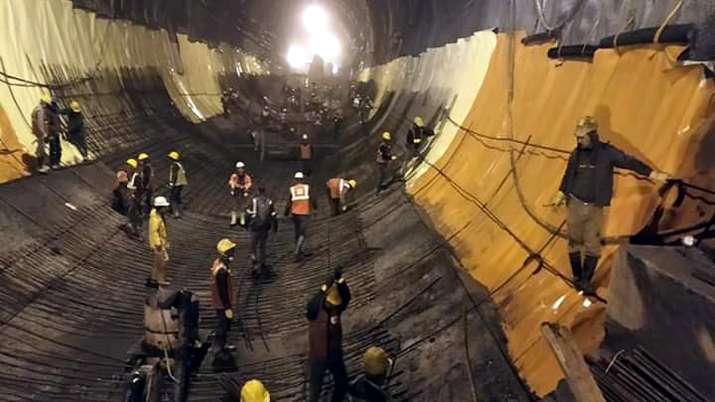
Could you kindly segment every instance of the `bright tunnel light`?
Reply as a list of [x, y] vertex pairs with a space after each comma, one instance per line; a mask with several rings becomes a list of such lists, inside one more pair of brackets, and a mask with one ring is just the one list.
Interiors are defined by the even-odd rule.
[[296, 45], [292, 45], [289, 49], [287, 54], [286, 59], [288, 63], [292, 68], [299, 69], [305, 67], [306, 64], [310, 63], [311, 59], [308, 53], [302, 46]]
[[326, 30], [328, 23], [328, 16], [324, 9], [319, 6], [315, 5], [309, 5], [305, 10], [302, 17], [304, 26], [307, 31], [313, 33], [320, 33]]
[[318, 55], [326, 62], [336, 63], [337, 62], [341, 52], [341, 48], [340, 43], [336, 37], [328, 32], [323, 35], [313, 37], [310, 42], [310, 49], [312, 53]]

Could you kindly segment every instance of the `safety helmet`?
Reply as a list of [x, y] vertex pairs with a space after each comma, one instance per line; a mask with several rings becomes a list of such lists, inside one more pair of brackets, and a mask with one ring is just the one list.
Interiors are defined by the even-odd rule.
[[270, 402], [270, 395], [268, 391], [265, 387], [262, 382], [256, 379], [253, 379], [246, 382], [242, 388], [241, 393], [241, 402]]
[[216, 248], [218, 252], [222, 255], [226, 254], [229, 251], [235, 248], [236, 244], [230, 240], [226, 238], [224, 238], [219, 241]]
[[336, 284], [334, 284], [325, 292], [326, 296], [326, 302], [331, 305], [334, 306], [338, 306], [342, 304], [342, 298]]
[[347, 184], [353, 189], [355, 189], [357, 185], [357, 181], [353, 179], [349, 180], [348, 179]]
[[577, 125], [577, 128], [586, 128], [595, 129], [598, 127], [598, 123], [595, 117], [588, 115], [580, 119]]
[[173, 151], [168, 154], [168, 158], [169, 158], [176, 161], [177, 160], [181, 157], [180, 156], [179, 152], [175, 151]]
[[309, 136], [308, 138], [308, 134], [304, 134], [306, 133], [302, 134], [301, 138], [303, 139], [301, 140], [308, 140]]
[[149, 157], [150, 156], [146, 153], [140, 153], [137, 158], [140, 161], [147, 160]]
[[390, 141], [392, 139], [391, 134], [390, 132], [386, 131], [382, 133], [382, 139], [386, 141]]
[[384, 349], [374, 346], [372, 346], [366, 350], [362, 358], [362, 363], [366, 373], [372, 376], [377, 376], [386, 375], [390, 364], [388, 356]]
[[304, 174], [301, 172], [296, 172], [294, 175], [294, 179], [304, 179]]
[[127, 160], [126, 161], [125, 163], [133, 168], [137, 168], [138, 164], [137, 160], [132, 158], [131, 158]]
[[154, 202], [153, 203], [154, 207], [168, 207], [171, 205], [170, 204], [167, 199], [163, 196], [158, 196], [154, 198]]
[[416, 126], [421, 128], [424, 127], [424, 121], [422, 117], [420, 116], [418, 116], [414, 118], [414, 123]]
[[70, 108], [73, 112], [77, 113], [81, 112], [81, 106], [79, 102], [77, 101], [71, 101], [70, 104]]
[[235, 167], [236, 169], [240, 169], [245, 168], [245, 164], [241, 161], [240, 161], [236, 163]]
[[52, 98], [51, 94], [47, 93], [48, 92], [43, 92], [40, 97], [40, 101], [43, 103], [48, 104], [52, 103]]

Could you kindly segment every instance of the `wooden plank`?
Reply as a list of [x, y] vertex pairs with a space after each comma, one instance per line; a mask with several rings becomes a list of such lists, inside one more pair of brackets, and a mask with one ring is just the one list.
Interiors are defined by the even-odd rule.
[[606, 402], [594, 379], [590, 370], [583, 358], [582, 354], [573, 338], [569, 329], [552, 323], [543, 323], [541, 329], [542, 333], [549, 344], [553, 352], [566, 376], [567, 382], [573, 394], [578, 402]]

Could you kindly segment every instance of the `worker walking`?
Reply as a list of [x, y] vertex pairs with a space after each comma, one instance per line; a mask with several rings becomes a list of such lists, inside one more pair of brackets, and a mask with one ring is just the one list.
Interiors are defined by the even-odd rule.
[[169, 173], [170, 202], [174, 218], [181, 219], [181, 211], [183, 202], [181, 197], [184, 186], [188, 185], [186, 172], [180, 161], [181, 157], [178, 151], [173, 151], [168, 154], [168, 157], [171, 161]]
[[301, 142], [299, 145], [299, 160], [301, 164], [301, 171], [307, 176], [311, 176], [312, 172], [313, 147], [310, 142], [309, 135], [304, 133], [301, 137]]
[[420, 153], [420, 149], [426, 139], [434, 135], [433, 131], [425, 127], [424, 121], [421, 116], [415, 117], [413, 126], [409, 131], [406, 137], [406, 147], [411, 159], [418, 156]]
[[48, 118], [49, 110], [52, 99], [49, 94], [42, 94], [40, 102], [33, 110], [31, 115], [32, 127], [32, 131], [34, 135], [37, 146], [36, 145], [37, 172], [43, 174], [48, 172], [46, 145], [49, 140], [50, 135], [49, 131]]
[[385, 390], [388, 375], [393, 363], [383, 348], [372, 346], [365, 351], [362, 358], [362, 364], [364, 372], [355, 379], [351, 384], [349, 392], [353, 402], [386, 402], [393, 401], [391, 397]]
[[289, 191], [289, 196], [284, 215], [292, 217], [294, 223], [295, 239], [295, 261], [298, 262], [308, 255], [304, 252], [308, 221], [312, 212], [311, 208], [317, 210], [317, 204], [314, 198], [310, 194], [310, 186], [305, 183], [305, 176], [301, 171], [294, 174], [294, 182]]
[[116, 178], [112, 193], [112, 209], [123, 215], [127, 215], [130, 205], [129, 191], [127, 187], [129, 179], [126, 170], [121, 169], [116, 172]]
[[392, 137], [390, 132], [386, 131], [382, 135], [382, 141], [378, 148], [376, 161], [378, 168], [378, 176], [377, 195], [391, 184], [393, 175], [392, 162], [398, 158], [392, 153]]
[[256, 379], [248, 380], [241, 389], [240, 402], [271, 402], [270, 394], [262, 382]]
[[217, 323], [213, 347], [214, 355], [216, 356], [234, 348], [226, 343], [228, 333], [230, 330], [231, 322], [234, 318], [234, 314], [233, 310], [235, 293], [234, 293], [233, 278], [231, 274], [230, 265], [235, 258], [236, 244], [228, 239], [223, 239], [218, 242], [217, 246], [218, 256], [213, 262], [210, 270], [211, 282], [211, 301], [217, 317]]
[[149, 279], [147, 285], [152, 286], [156, 286], [158, 282], [166, 282], [168, 267], [169, 256], [168, 252], [169, 246], [165, 218], [165, 214], [170, 205], [167, 199], [162, 196], [158, 196], [154, 200], [149, 220], [149, 230], [148, 235], [150, 248], [154, 254], [152, 271]]
[[143, 206], [145, 215], [151, 210], [152, 205], [152, 201], [154, 198], [154, 174], [149, 155], [146, 153], [140, 153], [137, 158], [139, 164], [138, 171], [141, 181], [143, 196]]
[[343, 358], [341, 314], [347, 309], [351, 298], [349, 286], [342, 276], [341, 268], [337, 268], [329, 281], [321, 286], [320, 290], [307, 304], [307, 317], [309, 321], [309, 353], [310, 379], [309, 402], [318, 402], [320, 397], [324, 374], [327, 369], [332, 373], [335, 383], [331, 401], [336, 402], [342, 402], [348, 390], [348, 377]]
[[230, 191], [230, 193], [234, 200], [230, 226], [234, 226], [240, 221], [240, 226], [246, 226], [245, 213], [246, 205], [249, 199], [252, 188], [252, 179], [250, 175], [246, 173], [244, 162], [238, 161], [235, 166], [235, 172], [231, 175], [228, 183]]
[[144, 196], [143, 183], [138, 170], [138, 161], [134, 159], [128, 159], [125, 164], [125, 168], [129, 179], [127, 186], [128, 194], [129, 198], [127, 214], [131, 231], [131, 235], [140, 240], [142, 239], [143, 213], [142, 201]]
[[250, 218], [251, 250], [252, 274], [255, 278], [262, 276], [268, 268], [266, 264], [266, 250], [267, 242], [271, 228], [275, 233], [278, 227], [277, 222], [277, 216], [273, 202], [266, 194], [265, 186], [259, 185], [257, 195], [252, 198], [250, 207], [247, 211]]
[[88, 152], [85, 129], [84, 118], [80, 103], [77, 101], [71, 101], [69, 108], [66, 108], [59, 111], [59, 114], [66, 115], [68, 120], [67, 125], [67, 135], [66, 139], [73, 145], [75, 146], [82, 156], [85, 162], [88, 158]]
[[357, 181], [352, 179], [336, 178], [332, 178], [326, 182], [327, 193], [331, 209], [331, 215], [336, 216], [348, 210], [348, 205], [347, 200], [349, 193], [355, 189], [357, 185]]
[[571, 154], [560, 186], [560, 190], [550, 205], [562, 205], [566, 203], [568, 208], [567, 221], [569, 255], [575, 286], [587, 293], [592, 293], [591, 280], [594, 275], [601, 252], [601, 239], [600, 235], [603, 223], [604, 209], [610, 205], [613, 192], [613, 169], [618, 168], [630, 170], [658, 181], [668, 181], [668, 175], [654, 170], [642, 162], [611, 145], [600, 140], [597, 130], [598, 126], [595, 118], [588, 116], [580, 120], [576, 129], [577, 147]]

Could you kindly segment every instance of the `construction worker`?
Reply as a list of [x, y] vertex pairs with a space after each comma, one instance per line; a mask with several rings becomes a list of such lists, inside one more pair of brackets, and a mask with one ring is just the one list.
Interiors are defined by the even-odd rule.
[[245, 226], [246, 222], [245, 214], [246, 204], [249, 198], [252, 187], [252, 179], [250, 175], [246, 173], [244, 163], [240, 161], [235, 164], [235, 172], [231, 175], [228, 183], [230, 191], [230, 193], [234, 200], [233, 210], [231, 212], [231, 221], [230, 226], [234, 226], [240, 221], [240, 226]]
[[566, 203], [568, 208], [567, 221], [569, 256], [575, 285], [586, 293], [594, 293], [591, 284], [601, 252], [601, 241], [600, 234], [603, 224], [604, 209], [610, 205], [613, 192], [613, 168], [629, 169], [657, 181], [668, 181], [668, 175], [654, 170], [644, 163], [609, 144], [601, 141], [598, 134], [598, 124], [594, 117], [586, 116], [580, 120], [576, 128], [577, 147], [571, 154], [560, 187], [559, 191], [550, 205], [557, 206]]
[[143, 192], [144, 213], [148, 213], [151, 209], [154, 195], [154, 177], [153, 168], [151, 164], [148, 153], [140, 153], [137, 158], [139, 163], [138, 172], [141, 180]]
[[256, 379], [252, 379], [245, 383], [241, 390], [240, 402], [270, 402], [271, 399], [268, 391], [265, 387], [262, 382]]
[[433, 131], [425, 127], [424, 120], [420, 115], [414, 118], [413, 127], [409, 131], [406, 137], [406, 146], [411, 159], [419, 155], [421, 146], [426, 139], [434, 135]]
[[396, 156], [392, 154], [392, 137], [390, 132], [386, 131], [382, 134], [382, 141], [378, 148], [376, 161], [378, 168], [378, 178], [377, 195], [391, 184], [392, 178], [392, 161], [397, 160]]
[[157, 196], [153, 202], [153, 208], [150, 213], [148, 238], [150, 248], [154, 253], [153, 265], [151, 275], [147, 283], [150, 286], [155, 286], [159, 282], [166, 282], [168, 267], [169, 256], [168, 252], [169, 246], [165, 218], [166, 212], [170, 205], [167, 199], [162, 196]]
[[310, 176], [312, 172], [313, 147], [310, 141], [308, 134], [305, 133], [301, 135], [301, 142], [299, 145], [299, 160], [301, 163], [301, 170], [305, 175]]
[[44, 174], [48, 172], [49, 168], [46, 163], [47, 155], [45, 148], [45, 146], [49, 139], [49, 130], [47, 117], [52, 99], [49, 94], [42, 94], [40, 102], [33, 110], [31, 115], [32, 125], [32, 131], [35, 137], [36, 145], [37, 172]]
[[259, 185], [257, 195], [252, 198], [249, 209], [247, 211], [250, 217], [251, 248], [252, 274], [255, 278], [262, 276], [267, 268], [266, 263], [266, 246], [270, 230], [277, 231], [277, 216], [273, 202], [266, 194], [265, 186]]
[[125, 164], [125, 170], [129, 179], [127, 186], [129, 200], [127, 214], [131, 231], [133, 236], [141, 240], [142, 236], [143, 216], [142, 204], [143, 194], [143, 184], [140, 176], [137, 171], [138, 163], [135, 159], [128, 159]]
[[309, 402], [319, 402], [323, 380], [324, 373], [327, 369], [332, 373], [335, 383], [331, 401], [336, 402], [343, 401], [348, 389], [348, 377], [343, 358], [341, 314], [347, 309], [351, 297], [349, 287], [342, 275], [341, 270], [338, 266], [331, 279], [321, 286], [320, 290], [307, 304], [307, 317], [309, 321], [309, 351], [310, 381]]
[[365, 351], [362, 358], [363, 374], [359, 375], [351, 384], [349, 393], [352, 401], [356, 402], [360, 401], [365, 402], [388, 402], [392, 400], [391, 396], [384, 390], [389, 372], [393, 362], [388, 356], [383, 348], [372, 346]]
[[59, 116], [59, 109], [56, 102], [52, 100], [47, 107], [45, 117], [47, 121], [47, 126], [48, 134], [47, 141], [49, 145], [49, 157], [50, 167], [54, 170], [59, 169], [62, 156], [61, 135], [61, 128]]
[[307, 255], [304, 251], [308, 221], [311, 214], [311, 208], [317, 210], [317, 204], [314, 198], [310, 194], [310, 186], [305, 183], [305, 176], [301, 171], [294, 174], [294, 181], [289, 190], [289, 195], [284, 214], [286, 217], [290, 215], [294, 221], [295, 241], [295, 261], [299, 262]]
[[365, 124], [368, 122], [372, 109], [374, 108], [372, 100], [370, 96], [366, 96], [362, 101], [360, 108], [359, 115], [361, 124]]
[[328, 198], [331, 209], [331, 215], [336, 216], [343, 212], [347, 211], [348, 208], [347, 197], [350, 192], [355, 189], [357, 185], [357, 181], [353, 179], [331, 178], [326, 184]]
[[85, 129], [84, 118], [82, 112], [80, 102], [73, 100], [70, 104], [69, 108], [62, 109], [59, 113], [67, 116], [68, 120], [67, 127], [67, 135], [65, 139], [75, 146], [82, 156], [85, 162], [88, 158], [88, 152]]
[[226, 344], [227, 336], [231, 326], [231, 321], [235, 318], [233, 310], [235, 293], [234, 295], [233, 279], [230, 268], [230, 263], [235, 259], [236, 244], [230, 240], [224, 238], [218, 242], [217, 246], [218, 256], [213, 262], [210, 270], [211, 282], [211, 298], [212, 306], [216, 312], [217, 318], [217, 324], [213, 346], [214, 354], [217, 355], [233, 348], [233, 346]]
[[174, 218], [181, 218], [182, 199], [181, 196], [184, 186], [188, 185], [186, 172], [180, 161], [181, 157], [178, 151], [173, 151], [168, 154], [168, 158], [171, 160], [169, 174], [170, 200]]

